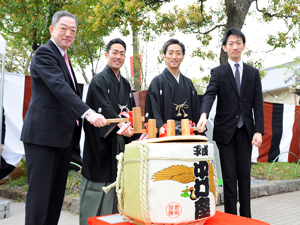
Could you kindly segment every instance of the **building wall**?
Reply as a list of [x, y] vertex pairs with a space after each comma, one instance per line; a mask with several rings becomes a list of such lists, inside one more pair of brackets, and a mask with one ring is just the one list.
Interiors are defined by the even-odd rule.
[[[263, 95], [263, 97], [264, 101], [274, 103], [292, 104], [299, 105], [299, 103], [300, 97], [297, 95], [293, 93], [290, 93], [288, 89], [283, 89], [281, 90], [275, 91], [271, 91], [268, 93], [264, 92]], [[275, 97], [276, 96], [278, 97]]]

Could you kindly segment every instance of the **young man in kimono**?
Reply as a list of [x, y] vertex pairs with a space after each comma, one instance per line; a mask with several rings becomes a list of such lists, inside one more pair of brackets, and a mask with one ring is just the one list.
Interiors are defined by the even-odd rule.
[[[84, 123], [85, 138], [82, 168], [82, 176], [80, 192], [80, 225], [87, 224], [88, 217], [118, 213], [117, 206], [117, 200], [115, 188], [111, 190], [106, 195], [101, 188], [107, 186], [116, 180], [117, 172], [117, 164], [116, 155], [124, 151], [125, 144], [131, 142], [132, 129], [127, 129], [121, 136], [116, 133], [124, 124], [123, 122], [116, 124], [111, 124], [102, 128], [96, 128], [88, 123]], [[126, 79], [121, 76], [120, 69], [123, 65], [125, 59], [126, 45], [121, 39], [117, 38], [110, 41], [107, 46], [105, 54], [107, 61], [107, 65], [102, 72], [94, 76], [89, 86], [86, 102], [94, 111], [99, 112], [107, 118], [118, 118], [121, 111], [130, 111], [135, 107], [135, 103], [130, 84]]]
[[167, 66], [164, 71], [153, 79], [147, 92], [145, 108], [145, 117], [147, 122], [150, 119], [156, 119], [156, 123], [159, 130], [159, 134], [163, 134], [165, 130], [163, 126], [167, 121], [169, 119], [174, 119], [176, 124], [176, 133], [178, 133], [178, 128], [180, 128], [180, 123], [181, 119], [188, 119], [196, 124], [200, 113], [200, 101], [198, 97], [197, 92], [191, 80], [185, 76], [180, 71], [180, 65], [184, 59], [185, 51], [185, 46], [176, 39], [170, 39], [164, 44], [163, 49], [164, 59]]

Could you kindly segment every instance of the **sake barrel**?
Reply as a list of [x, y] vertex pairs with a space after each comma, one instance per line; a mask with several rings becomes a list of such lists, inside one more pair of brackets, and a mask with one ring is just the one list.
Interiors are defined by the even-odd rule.
[[135, 142], [126, 145], [123, 160], [123, 201], [123, 214], [127, 217], [133, 219], [135, 224], [190, 224], [195, 223], [200, 225], [204, 223], [207, 219], [215, 214], [218, 192], [217, 176], [215, 168], [213, 145], [207, 141], [207, 137], [200, 136], [179, 136], [151, 139], [147, 141]]

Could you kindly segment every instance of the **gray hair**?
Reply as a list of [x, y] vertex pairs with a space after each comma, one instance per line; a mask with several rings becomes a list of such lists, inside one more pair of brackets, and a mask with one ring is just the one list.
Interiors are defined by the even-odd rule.
[[64, 11], [58, 11], [53, 15], [52, 20], [52, 26], [54, 27], [58, 21], [61, 17], [70, 17], [74, 19], [76, 24], [76, 29], [78, 26], [78, 22], [76, 17], [71, 13]]

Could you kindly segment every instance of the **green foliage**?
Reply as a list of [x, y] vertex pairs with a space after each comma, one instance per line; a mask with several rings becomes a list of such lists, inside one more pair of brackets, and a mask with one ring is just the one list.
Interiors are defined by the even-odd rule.
[[39, 46], [46, 43], [50, 37], [50, 34], [48, 28], [51, 23], [51, 19], [54, 12], [63, 7], [65, 3], [61, 1], [50, 1], [40, 0], [36, 1], [30, 0], [25, 1], [15, 0], [0, 0], [0, 32], [7, 41], [8, 51], [6, 62], [7, 62], [6, 70], [13, 72], [18, 72], [28, 74], [28, 66], [31, 59], [31, 48], [35, 50]]
[[74, 196], [79, 196], [79, 193], [81, 181], [81, 171], [76, 172], [78, 171], [71, 170], [70, 172], [69, 170], [67, 181], [65, 194], [67, 195]]
[[19, 197], [18, 196], [16, 202], [23, 202], [23, 199]]
[[276, 68], [280, 69], [285, 68], [286, 70], [286, 72], [284, 74], [286, 75], [288, 71], [292, 73], [291, 77], [299, 77], [300, 75], [300, 57], [297, 57], [293, 59], [295, 60], [287, 64], [283, 65], [276, 66]]
[[[66, 7], [66, 9], [75, 14], [80, 22], [80, 29], [77, 34], [77, 39], [75, 43], [76, 53], [81, 56], [77, 62], [81, 64], [85, 68], [88, 64], [93, 63], [93, 60], [98, 58], [102, 55], [98, 51], [103, 49], [105, 45], [103, 41], [103, 37], [107, 36], [116, 29], [119, 29], [124, 36], [129, 35], [131, 31], [142, 33], [148, 31], [149, 28], [145, 21], [148, 17], [148, 12], [155, 12], [166, 2], [170, 2], [171, 0], [160, 1], [142, 0], [82, 0], [77, 2], [75, 1]], [[96, 72], [92, 71], [94, 75]]]
[[26, 162], [24, 159], [21, 159], [21, 169], [23, 170], [25, 175], [27, 175], [27, 171]]
[[208, 75], [201, 78], [195, 78], [195, 77], [191, 79], [194, 86], [197, 91], [197, 94], [203, 95], [205, 93], [206, 87], [208, 83], [209, 79], [210, 76]]
[[[268, 180], [287, 180], [300, 179], [300, 169], [298, 165], [298, 168], [296, 163], [280, 162], [276, 162], [273, 166], [269, 177]], [[254, 163], [256, 164], [252, 164], [251, 171], [251, 176], [257, 179], [266, 180], [267, 180], [267, 176], [270, 168], [271, 167], [271, 163]], [[297, 169], [297, 173], [295, 174], [296, 169]]]
[[27, 184], [27, 176], [22, 176], [18, 178], [13, 180], [10, 180], [10, 185], [13, 186], [23, 186]]
[[105, 50], [105, 44], [103, 38], [111, 34], [115, 29], [119, 29], [124, 36], [129, 35], [131, 31], [137, 31], [140, 33], [148, 32], [150, 28], [146, 20], [149, 16], [149, 12], [155, 12], [165, 3], [172, 0], [101, 0], [60, 1], [49, 0], [51, 1], [39, 0], [35, 1], [31, 0], [25, 1], [14, 0], [10, 1], [4, 0], [0, 0], [0, 32], [8, 42], [8, 52], [6, 62], [7, 62], [6, 71], [29, 74], [29, 66], [32, 55], [38, 46], [46, 43], [50, 37], [50, 33], [48, 29], [53, 15], [57, 10], [66, 10], [76, 15], [79, 25], [76, 38], [74, 43], [68, 51], [68, 55], [72, 58], [72, 62], [80, 67], [86, 81], [89, 82], [85, 75], [84, 68], [91, 68], [92, 76], [100, 71], [99, 60]]
[[[29, 74], [29, 66], [32, 55], [37, 47], [47, 42], [50, 37], [48, 28], [51, 23], [51, 18], [55, 11], [66, 10], [77, 16], [79, 23], [75, 44], [68, 50], [73, 63], [79, 65], [83, 74], [85, 68], [90, 68], [93, 75], [100, 71], [99, 59], [103, 56], [105, 44], [103, 38], [110, 35], [117, 28], [125, 36], [137, 31], [142, 38], [146, 41], [154, 39], [155, 35], [166, 33], [170, 36], [174, 36], [177, 30], [187, 34], [194, 34], [199, 44], [193, 52], [193, 56], [208, 60], [215, 60], [221, 56], [209, 47], [213, 40], [220, 42], [225, 28], [234, 25], [231, 21], [238, 21], [243, 26], [244, 21], [239, 13], [244, 10], [242, 6], [246, 5], [257, 4], [254, 11], [246, 11], [247, 17], [254, 15], [259, 16], [258, 23], [271, 24], [271, 22], [284, 21], [286, 25], [281, 31], [275, 26], [272, 30], [278, 29], [276, 33], [270, 33], [266, 40], [266, 44], [273, 49], [289, 47], [294, 48], [299, 41], [300, 19], [300, 0], [270, 0], [266, 3], [252, 0], [248, 1], [243, 0], [229, 1], [225, 4], [223, 0], [214, 1], [200, 0], [187, 4], [182, 8], [175, 6], [167, 12], [160, 12], [161, 6], [173, 0], [79, 0], [61, 1], [29, 0], [25, 1], [15, 0], [0, 0], [0, 32], [8, 42], [8, 52], [6, 60], [6, 71]], [[263, 61], [252, 62], [253, 66], [261, 68]], [[246, 55], [250, 56], [253, 51], [247, 50]], [[220, 47], [220, 43], [216, 45]]]
[[261, 79], [265, 77], [267, 73], [265, 70], [260, 70], [259, 73], [260, 73], [260, 77]]
[[[34, 42], [38, 45], [46, 43], [50, 36], [50, 35], [47, 29], [51, 22], [51, 18], [55, 9], [59, 9], [63, 6], [63, 2], [50, 1], [40, 0], [39, 1], [31, 0], [24, 1], [14, 0], [6, 1], [8, 0], [0, 0], [0, 26], [1, 30], [7, 34], [13, 35], [14, 39], [10, 44], [15, 47], [22, 46], [32, 46]], [[48, 14], [52, 11], [52, 13]]]
[[[168, 33], [172, 35], [175, 31], [180, 31], [184, 33], [194, 34], [198, 41], [199, 47], [193, 52], [193, 56], [203, 59], [214, 60], [220, 56], [209, 49], [203, 48], [210, 45], [211, 41], [215, 39], [221, 40], [225, 29], [230, 27], [235, 26], [241, 29], [245, 22], [240, 18], [248, 13], [248, 16], [255, 15], [259, 17], [257, 22], [269, 24], [273, 21], [284, 21], [286, 25], [282, 30], [278, 30], [282, 27], [272, 27], [272, 31], [278, 29], [277, 34], [270, 34], [266, 40], [266, 44], [273, 50], [289, 46], [293, 48], [300, 39], [299, 33], [300, 27], [300, 0], [285, 0], [281, 1], [277, 0], [270, 0], [263, 5], [268, 7], [262, 7], [261, 1], [247, 1], [243, 0], [227, 1], [225, 5], [223, 0], [216, 1], [213, 5], [211, 1], [203, 0], [199, 0], [183, 8], [175, 7], [166, 12], [157, 12], [154, 22], [149, 21], [149, 26], [154, 30], [157, 35], [164, 33]], [[262, 68], [262, 59], [257, 60], [259, 61], [250, 63], [250, 64], [260, 69]], [[251, 4], [257, 4], [254, 12], [249, 10]], [[251, 50], [247, 50], [246, 55], [251, 56]]]
[[[66, 189], [66, 195], [75, 196], [79, 196], [79, 192], [81, 180], [81, 172], [79, 171], [77, 172], [73, 170], [70, 170], [68, 174]], [[22, 176], [18, 178], [10, 181], [1, 185], [0, 188], [2, 187], [7, 188], [7, 187], [11, 189], [20, 189], [24, 192], [27, 192], [28, 190], [28, 183], [27, 176]]]
[[[295, 163], [277, 162], [273, 165], [269, 180], [287, 180], [300, 179], [300, 167]], [[66, 191], [66, 195], [73, 197], [78, 197], [79, 193], [81, 178], [81, 173], [79, 170], [78, 172], [71, 170], [73, 171], [69, 171], [67, 182]], [[262, 180], [266, 180], [269, 170], [271, 163], [253, 163], [251, 167], [251, 176], [257, 179]], [[21, 186], [23, 191], [25, 192], [28, 190], [27, 177], [21, 177], [17, 179], [8, 183], [2, 184], [0, 187], [13, 189]], [[297, 167], [297, 173], [295, 173]]]

